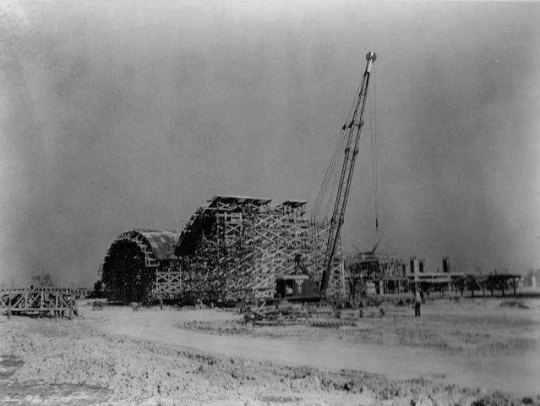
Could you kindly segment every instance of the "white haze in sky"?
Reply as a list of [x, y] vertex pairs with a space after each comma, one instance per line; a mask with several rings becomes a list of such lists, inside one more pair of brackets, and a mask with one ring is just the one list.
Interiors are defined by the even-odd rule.
[[[311, 209], [338, 135], [360, 81], [368, 50], [378, 52], [370, 94], [377, 116], [366, 123], [343, 231], [344, 249], [370, 249], [380, 238], [382, 251], [425, 258], [428, 271], [436, 271], [446, 254], [457, 271], [506, 269], [521, 273], [540, 264], [540, 3], [337, 2], [143, 1], [4, 1], [0, 3], [0, 284], [26, 284], [34, 274], [52, 273], [55, 283], [91, 286], [109, 245], [120, 232], [131, 228], [181, 229], [192, 213], [214, 194], [237, 194], [272, 198], [276, 204], [285, 199], [306, 199]], [[373, 178], [369, 127], [377, 124], [380, 231], [375, 233]]]

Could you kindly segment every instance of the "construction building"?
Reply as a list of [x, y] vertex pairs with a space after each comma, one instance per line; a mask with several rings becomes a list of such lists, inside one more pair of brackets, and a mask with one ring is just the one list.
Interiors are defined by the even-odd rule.
[[[134, 230], [123, 233], [113, 242], [105, 258], [101, 271], [106, 293], [109, 299], [120, 302], [165, 300], [219, 302], [260, 299], [273, 296], [277, 277], [306, 272], [314, 281], [320, 281], [323, 273], [329, 224], [315, 223], [305, 217], [305, 201], [291, 199], [272, 207], [270, 199], [233, 196], [215, 196], [193, 214], [181, 233], [162, 231]], [[333, 261], [328, 297], [348, 297], [349, 285], [341, 257], [341, 248]]]
[[491, 297], [500, 291], [501, 296], [517, 294], [522, 275], [516, 274], [495, 272], [487, 275], [478, 275], [455, 272], [451, 272], [450, 259], [446, 255], [442, 260], [442, 272], [427, 272], [424, 258], [411, 257], [408, 264], [396, 255], [376, 253], [374, 250], [369, 252], [363, 252], [347, 257], [345, 261], [346, 273], [349, 277], [351, 298], [356, 299], [368, 296], [379, 295], [398, 295], [402, 293], [412, 292], [419, 289], [427, 295], [434, 294], [441, 296], [447, 294], [458, 294], [462, 296], [467, 292], [473, 297], [477, 295], [487, 296], [488, 291]]
[[[305, 217], [305, 201], [291, 199], [272, 207], [270, 199], [235, 196], [215, 196], [204, 206], [195, 212], [169, 251], [171, 240], [167, 236], [163, 251], [153, 247], [147, 231], [135, 230], [136, 237], [114, 241], [102, 269], [103, 281], [109, 297], [125, 301], [171, 298], [188, 301], [200, 300], [213, 302], [260, 299], [273, 296], [276, 290], [276, 278], [301, 273], [316, 283], [322, 297], [347, 299], [350, 295], [351, 282], [346, 273], [341, 256], [341, 234], [359, 146], [371, 69], [377, 57], [374, 51], [366, 54], [366, 66], [360, 87], [346, 121], [341, 129], [336, 148], [324, 177], [311, 220]], [[320, 208], [333, 201], [332, 217], [329, 223], [315, 221]], [[154, 232], [157, 239], [166, 232]]]
[[400, 257], [394, 254], [377, 253], [374, 251], [360, 252], [348, 257], [345, 262], [346, 272], [349, 277], [349, 290], [353, 300], [370, 295], [389, 294], [409, 292], [409, 282], [406, 270], [406, 265]]

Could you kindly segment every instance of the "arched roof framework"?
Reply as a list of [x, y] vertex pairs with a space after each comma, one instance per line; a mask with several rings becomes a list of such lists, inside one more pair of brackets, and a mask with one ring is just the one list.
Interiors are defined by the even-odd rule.
[[169, 231], [147, 230], [136, 229], [126, 231], [120, 234], [111, 245], [104, 260], [104, 266], [108, 259], [116, 248], [119, 243], [124, 241], [136, 243], [145, 257], [145, 263], [146, 267], [158, 267], [161, 260], [165, 260], [169, 258], [173, 248], [179, 239], [179, 234]]

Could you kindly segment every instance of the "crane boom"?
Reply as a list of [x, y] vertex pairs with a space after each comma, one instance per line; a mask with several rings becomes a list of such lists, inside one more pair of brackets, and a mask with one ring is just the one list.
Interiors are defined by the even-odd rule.
[[376, 59], [376, 54], [370, 51], [366, 56], [367, 61], [359, 94], [356, 100], [355, 107], [351, 121], [348, 125], [344, 126], [344, 130], [348, 131], [342, 169], [340, 175], [337, 194], [335, 202], [329, 230], [325, 260], [325, 266], [320, 285], [320, 289], [323, 296], [326, 296], [331, 274], [331, 269], [345, 214], [356, 159], [359, 149], [359, 142], [363, 125], [363, 117], [368, 86], [372, 66]]

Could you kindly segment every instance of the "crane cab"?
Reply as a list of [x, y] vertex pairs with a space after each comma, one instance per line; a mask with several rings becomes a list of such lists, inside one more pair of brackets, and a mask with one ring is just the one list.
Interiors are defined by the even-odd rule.
[[318, 286], [316, 284], [308, 275], [289, 275], [287, 276], [276, 278], [276, 299], [285, 299], [292, 302], [296, 301], [300, 302], [321, 301], [321, 293]]

